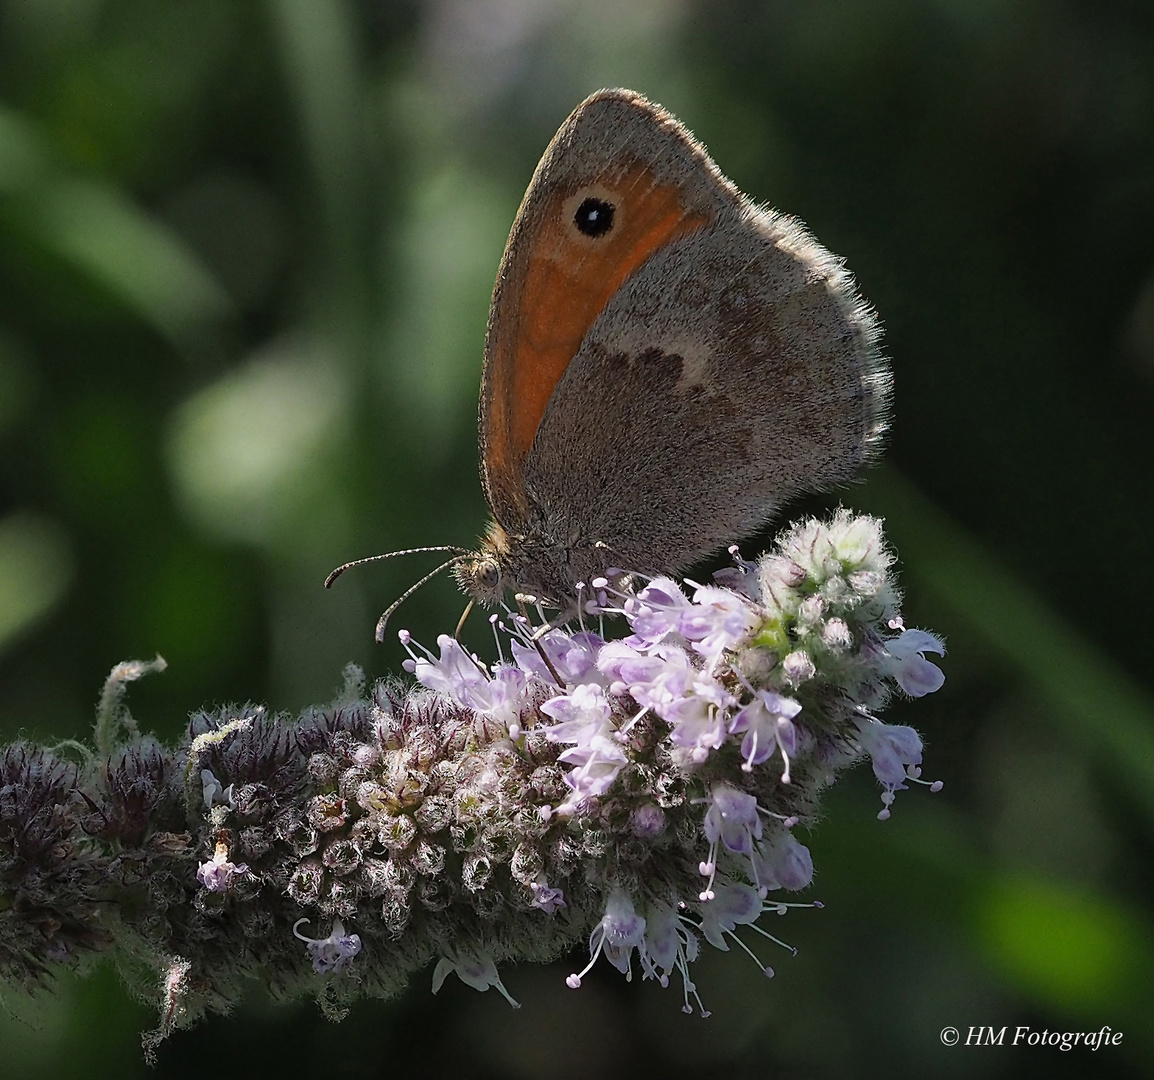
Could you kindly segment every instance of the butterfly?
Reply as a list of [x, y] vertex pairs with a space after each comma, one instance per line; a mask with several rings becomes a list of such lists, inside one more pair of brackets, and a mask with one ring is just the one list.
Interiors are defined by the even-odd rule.
[[615, 89], [596, 92], [575, 109], [548, 145], [521, 203], [498, 271], [488, 322], [479, 408], [480, 478], [493, 519], [477, 551], [451, 549], [458, 583], [472, 599], [491, 606], [509, 591], [567, 612], [574, 609], [576, 591], [612, 567], [649, 574], [675, 574], [766, 525], [788, 498], [844, 482], [878, 452], [886, 428], [892, 376], [879, 348], [880, 324], [844, 268], [797, 220], [753, 202], [719, 171], [700, 142], [670, 113], [634, 91]]
[[701, 144], [670, 113], [631, 90], [595, 92], [570, 115], [545, 150], [516, 216], [497, 276], [488, 325], [479, 410], [480, 475], [493, 520], [479, 549], [458, 563], [456, 577], [469, 596], [491, 605], [510, 589], [563, 608], [576, 589], [611, 566], [653, 574], [678, 572], [766, 525], [789, 497], [845, 481], [877, 452], [886, 426], [891, 377], [878, 346], [879, 324], [842, 265], [797, 220], [755, 204], [722, 175]]

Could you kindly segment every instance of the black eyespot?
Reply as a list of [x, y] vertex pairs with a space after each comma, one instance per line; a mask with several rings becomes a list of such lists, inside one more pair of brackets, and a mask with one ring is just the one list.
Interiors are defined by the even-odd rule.
[[588, 197], [579, 206], [574, 217], [574, 222], [578, 230], [584, 235], [595, 238], [604, 235], [612, 228], [615, 214], [615, 208], [612, 204], [598, 198]]

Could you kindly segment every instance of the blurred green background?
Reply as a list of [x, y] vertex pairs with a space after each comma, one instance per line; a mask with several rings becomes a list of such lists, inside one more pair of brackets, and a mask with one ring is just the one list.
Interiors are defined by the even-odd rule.
[[[471, 543], [486, 518], [476, 474], [475, 409], [488, 297], [509, 224], [541, 150], [573, 105], [601, 85], [631, 85], [674, 110], [743, 189], [803, 218], [851, 267], [884, 320], [896, 378], [896, 416], [886, 464], [839, 498], [884, 516], [905, 568], [907, 621], [947, 635], [945, 689], [887, 715], [922, 729], [942, 794], [908, 793], [885, 825], [868, 768], [839, 784], [810, 843], [825, 911], [794, 913], [778, 931], [801, 949], [768, 985], [747, 960], [714, 954], [699, 966], [710, 1020], [681, 1016], [678, 991], [625, 983], [606, 968], [574, 994], [561, 981], [572, 964], [504, 973], [522, 1011], [451, 981], [435, 1000], [423, 976], [401, 1002], [364, 1002], [338, 1027], [309, 1005], [276, 1008], [260, 997], [169, 1041], [149, 1073], [136, 1036], [156, 1020], [105, 971], [30, 1003], [7, 996], [0, 1031], [5, 1078], [199, 1076], [219, 1070], [277, 1076], [678, 1077], [1141, 1076], [1152, 1062], [1154, 751], [1149, 500], [1154, 428], [1154, 6], [1146, 0], [817, 0], [775, 3], [644, 0], [0, 0], [0, 736], [52, 740], [86, 734], [101, 681], [116, 660], [164, 654], [169, 670], [134, 687], [129, 700], [140, 723], [172, 739], [193, 707], [251, 699], [289, 710], [331, 698], [349, 659], [376, 675], [399, 669], [400, 647], [372, 645], [375, 616], [428, 566], [416, 558], [359, 570], [324, 593], [324, 574], [344, 559], [413, 544]], [[941, 1046], [943, 1026], [1122, 1030], [1122, 1046], [1097, 1052]], [[397, 621], [426, 642], [453, 626], [463, 603], [445, 579], [411, 599]]]

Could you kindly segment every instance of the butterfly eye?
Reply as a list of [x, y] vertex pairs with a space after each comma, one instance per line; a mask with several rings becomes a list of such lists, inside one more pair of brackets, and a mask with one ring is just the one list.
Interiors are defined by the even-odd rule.
[[588, 197], [579, 205], [574, 216], [574, 223], [579, 231], [584, 235], [594, 238], [602, 236], [612, 228], [615, 214], [615, 205], [594, 197]]
[[484, 559], [477, 564], [476, 577], [477, 583], [486, 589], [496, 589], [500, 579], [500, 573], [497, 564], [491, 559]]

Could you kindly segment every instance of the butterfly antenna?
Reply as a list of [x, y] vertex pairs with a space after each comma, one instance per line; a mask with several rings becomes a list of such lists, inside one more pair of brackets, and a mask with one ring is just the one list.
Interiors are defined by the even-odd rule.
[[[346, 571], [354, 567], [395, 557], [418, 553], [435, 552], [452, 552], [459, 556], [468, 554], [467, 549], [450, 545], [415, 547], [362, 558], [345, 563], [332, 571], [325, 580], [324, 585], [326, 589], [331, 588], [334, 582]], [[457, 560], [450, 560], [445, 566]], [[435, 573], [444, 568], [442, 565]]]
[[375, 638], [378, 643], [383, 643], [385, 630], [389, 619], [406, 599], [434, 577], [449, 567], [471, 556], [470, 552], [463, 550], [446, 547], [444, 548], [420, 549], [414, 550], [457, 550], [458, 554], [447, 560], [412, 585], [383, 613], [378, 621], [375, 632]]

